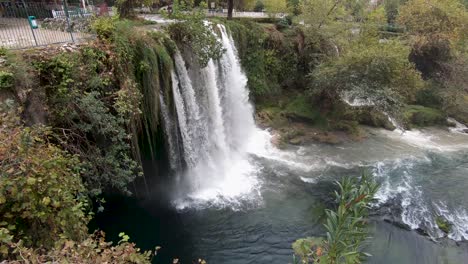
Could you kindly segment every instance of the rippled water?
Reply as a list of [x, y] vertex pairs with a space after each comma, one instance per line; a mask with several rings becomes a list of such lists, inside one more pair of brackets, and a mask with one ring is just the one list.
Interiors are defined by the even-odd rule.
[[[322, 225], [323, 209], [332, 205], [331, 194], [334, 187], [333, 182], [344, 176], [359, 176], [364, 169], [370, 170], [381, 185], [372, 214], [370, 230], [372, 237], [367, 246], [367, 251], [373, 255], [367, 263], [465, 263], [468, 258], [468, 246], [464, 241], [468, 236], [468, 135], [436, 129], [402, 133], [371, 129], [369, 138], [361, 142], [346, 143], [338, 146], [326, 145], [314, 145], [290, 148], [284, 151], [272, 150], [251, 155], [249, 164], [256, 165], [255, 176], [257, 187], [238, 198], [238, 204], [219, 196], [177, 211], [173, 203], [174, 199], [166, 192], [161, 196], [155, 187], [153, 199], [137, 200], [118, 198], [111, 199], [106, 207], [106, 211], [97, 218], [97, 222], [113, 239], [118, 232], [126, 232], [139, 246], [148, 249], [158, 245], [164, 247], [153, 263], [169, 263], [170, 258], [180, 258], [184, 264], [200, 257], [211, 263], [292, 263], [291, 243], [296, 239], [307, 236], [325, 234]], [[447, 240], [434, 222], [437, 215], [441, 215], [454, 225]]]

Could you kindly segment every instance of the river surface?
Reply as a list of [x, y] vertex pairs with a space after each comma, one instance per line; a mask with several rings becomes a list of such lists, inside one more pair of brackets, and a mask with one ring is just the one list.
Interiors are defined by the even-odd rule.
[[[171, 263], [172, 258], [179, 258], [182, 263], [189, 263], [198, 258], [203, 258], [209, 263], [266, 263], [293, 263], [291, 244], [298, 238], [325, 235], [322, 224], [324, 208], [333, 206], [331, 191], [335, 188], [334, 182], [345, 176], [357, 177], [365, 170], [369, 171], [381, 185], [371, 212], [370, 237], [366, 245], [366, 251], [372, 255], [366, 263], [425, 263], [468, 263], [468, 245], [465, 241], [468, 237], [468, 135], [442, 129], [431, 129], [402, 132], [367, 128], [369, 137], [361, 142], [350, 142], [337, 145], [314, 144], [306, 146], [290, 146], [284, 150], [272, 150], [248, 154], [249, 163], [256, 170], [249, 170], [250, 176], [241, 181], [227, 182], [217, 194], [204, 190], [183, 197], [167, 183], [157, 183], [152, 189], [151, 198], [135, 199], [116, 197], [109, 198], [103, 213], [98, 213], [96, 223], [115, 241], [119, 232], [124, 232], [142, 249], [151, 249], [158, 245], [162, 248], [153, 263]], [[452, 224], [452, 229], [448, 236], [440, 230], [435, 222], [436, 216], [441, 216]], [[147, 168], [146, 175], [150, 177], [153, 172]]]

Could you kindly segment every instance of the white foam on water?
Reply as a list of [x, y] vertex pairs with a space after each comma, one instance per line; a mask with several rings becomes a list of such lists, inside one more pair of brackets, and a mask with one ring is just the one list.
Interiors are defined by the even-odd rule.
[[468, 131], [468, 127], [465, 125], [459, 122], [453, 118], [448, 118], [447, 121], [451, 123], [455, 124], [455, 127], [449, 127], [449, 131], [453, 133], [458, 133], [463, 134], [468, 136], [468, 133], [465, 132]]
[[358, 93], [351, 91], [346, 91], [341, 94], [341, 98], [344, 102], [350, 106], [356, 107], [369, 106], [374, 106], [375, 104], [375, 102], [369, 98], [363, 97], [358, 94]]
[[445, 233], [440, 230], [435, 219], [440, 216], [451, 224], [451, 230], [447, 237], [456, 241], [468, 240], [468, 214], [466, 209], [462, 208], [449, 208], [445, 203], [441, 201], [433, 203], [425, 199], [422, 187], [417, 184], [411, 174], [415, 165], [422, 166], [426, 163], [432, 162], [427, 156], [421, 157], [412, 156], [391, 161], [381, 161], [376, 163], [373, 168], [373, 174], [381, 184], [379, 189], [375, 196], [376, 200], [374, 206], [378, 207], [383, 205], [388, 202], [400, 201], [401, 213], [401, 221], [412, 229], [422, 228], [433, 238], [440, 238], [445, 236]]
[[312, 178], [304, 177], [301, 176], [300, 178], [303, 182], [308, 183], [314, 184], [318, 182], [319, 178], [317, 177]]
[[[450, 233], [449, 231], [448, 237], [456, 241], [468, 240], [468, 215], [467, 210], [463, 208], [451, 209], [443, 202], [434, 203], [437, 215], [441, 217], [448, 222], [451, 226]], [[439, 237], [444, 235], [442, 231], [439, 232]], [[437, 226], [435, 219], [434, 220], [434, 226]]]

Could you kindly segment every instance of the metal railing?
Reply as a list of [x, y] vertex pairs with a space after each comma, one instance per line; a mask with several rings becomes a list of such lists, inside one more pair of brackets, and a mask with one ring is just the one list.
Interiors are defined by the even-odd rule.
[[0, 47], [4, 47], [12, 49], [17, 49], [54, 44], [73, 42], [81, 42], [93, 37], [89, 29], [90, 20], [94, 9], [91, 5], [83, 9], [80, 3], [71, 4], [66, 0], [59, 0], [49, 3], [43, 2], [10, 1], [0, 0]]

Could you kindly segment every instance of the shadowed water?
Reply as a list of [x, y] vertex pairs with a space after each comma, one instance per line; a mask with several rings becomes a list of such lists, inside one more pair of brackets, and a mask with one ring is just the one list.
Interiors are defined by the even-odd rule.
[[[468, 257], [468, 248], [465, 242], [454, 242], [463, 239], [468, 226], [464, 221], [464, 210], [468, 208], [468, 196], [465, 191], [468, 186], [468, 150], [464, 144], [468, 142], [468, 136], [441, 130], [433, 129], [424, 131], [416, 131], [422, 144], [394, 132], [370, 130], [371, 136], [363, 142], [347, 143], [339, 146], [319, 145], [292, 147], [284, 151], [270, 152], [270, 156], [264, 155], [250, 155], [251, 162], [260, 169], [256, 176], [261, 185], [260, 191], [244, 196], [240, 205], [232, 207], [230, 201], [221, 207], [222, 197], [210, 206], [209, 202], [203, 206], [176, 210], [171, 201], [157, 195], [144, 201], [126, 200], [111, 201], [98, 219], [105, 231], [114, 236], [119, 232], [125, 232], [140, 246], [147, 249], [160, 244], [163, 248], [153, 263], [168, 263], [171, 258], [180, 258], [185, 264], [201, 256], [210, 263], [292, 263], [291, 243], [298, 238], [313, 235], [323, 235], [322, 220], [324, 207], [332, 206], [331, 193], [334, 188], [333, 181], [345, 176], [358, 176], [364, 168], [370, 169], [382, 186], [378, 194], [379, 202], [372, 211], [371, 240], [366, 250], [374, 256], [368, 259], [368, 263], [464, 263]], [[435, 215], [444, 213], [448, 220], [452, 216], [454, 228], [451, 239], [441, 238], [444, 234], [432, 223]], [[433, 237], [423, 235], [412, 229], [420, 228]], [[446, 205], [446, 212], [440, 212], [436, 205]], [[409, 217], [405, 218], [405, 214], [415, 216], [420, 223]]]

